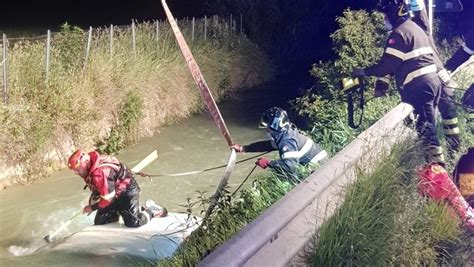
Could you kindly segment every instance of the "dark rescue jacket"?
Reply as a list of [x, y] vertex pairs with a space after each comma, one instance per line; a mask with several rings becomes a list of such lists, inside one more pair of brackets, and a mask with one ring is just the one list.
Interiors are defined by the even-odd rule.
[[290, 174], [296, 174], [297, 165], [307, 165], [311, 163], [315, 164], [327, 157], [327, 153], [312, 141], [312, 139], [307, 137], [300, 133], [294, 125], [292, 125], [287, 129], [273, 136], [273, 140], [268, 140], [256, 142], [242, 147], [245, 152], [260, 152], [277, 150], [279, 151], [280, 159], [276, 160], [271, 160], [269, 163], [269, 167], [278, 171]]
[[469, 27], [466, 34], [464, 34], [464, 42], [463, 44], [446, 63], [446, 67], [449, 71], [453, 71], [455, 70], [461, 65], [465, 62], [473, 55], [474, 55], [474, 23], [470, 23], [473, 24], [470, 28]]
[[132, 172], [127, 167], [127, 166], [119, 162], [116, 158], [111, 156], [101, 155], [95, 151], [89, 153], [91, 162], [91, 166], [89, 170], [89, 175], [84, 180], [94, 194], [99, 195], [100, 199], [97, 205], [98, 208], [104, 208], [111, 204], [114, 198], [119, 198], [125, 190], [126, 191], [130, 186], [128, 185], [134, 185], [135, 189], [139, 192], [139, 188], [134, 179]]
[[421, 78], [438, 79], [437, 74], [437, 67], [435, 63], [435, 53], [430, 44], [429, 39], [425, 32], [415, 23], [408, 19], [402, 23], [392, 31], [388, 39], [384, 53], [380, 61], [376, 64], [365, 69], [365, 73], [370, 76], [382, 77], [388, 75], [394, 75], [397, 87], [400, 91], [403, 99], [403, 89], [412, 89], [414, 83], [413, 82]]

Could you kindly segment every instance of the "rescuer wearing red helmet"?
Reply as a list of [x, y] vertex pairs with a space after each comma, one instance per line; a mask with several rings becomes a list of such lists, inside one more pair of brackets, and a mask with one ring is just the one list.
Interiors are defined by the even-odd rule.
[[81, 150], [76, 150], [69, 158], [68, 163], [68, 167], [78, 175], [82, 177], [84, 181], [91, 191], [91, 196], [89, 199], [89, 205], [84, 207], [83, 212], [88, 214], [97, 209], [97, 213], [94, 220], [94, 224], [99, 225], [115, 222], [119, 220], [119, 214], [123, 218], [125, 225], [129, 227], [138, 227], [147, 223], [155, 216], [163, 217], [167, 215], [167, 210], [157, 205], [151, 200], [147, 200], [142, 210], [139, 205], [139, 195], [140, 189], [132, 173], [125, 164], [120, 163], [115, 157], [106, 155], [101, 155], [97, 152], [93, 151], [86, 153]]

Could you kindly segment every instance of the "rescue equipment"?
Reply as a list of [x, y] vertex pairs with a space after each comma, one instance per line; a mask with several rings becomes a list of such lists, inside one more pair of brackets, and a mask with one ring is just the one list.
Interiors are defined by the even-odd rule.
[[[343, 78], [342, 83], [344, 93], [347, 94], [347, 101], [348, 107], [347, 105], [348, 117], [348, 125], [354, 129], [358, 128], [361, 124], [363, 119], [364, 107], [365, 103], [364, 96], [365, 86], [363, 80], [360, 78]], [[359, 98], [359, 103], [358, 107], [361, 113], [357, 124], [355, 124], [354, 119], [354, 100], [355, 96]]]
[[[204, 101], [215, 122], [226, 140], [229, 147], [231, 147], [234, 143], [232, 139], [225, 123], [206, 82], [184, 38], [165, 0], [162, 0], [161, 2], [169, 22], [179, 46], [196, 84], [198, 87], [204, 99]], [[206, 214], [206, 217], [212, 210], [221, 194], [221, 192], [226, 186], [235, 165], [236, 155], [236, 151], [232, 149], [226, 169], [215, 194], [211, 199], [211, 203]]]

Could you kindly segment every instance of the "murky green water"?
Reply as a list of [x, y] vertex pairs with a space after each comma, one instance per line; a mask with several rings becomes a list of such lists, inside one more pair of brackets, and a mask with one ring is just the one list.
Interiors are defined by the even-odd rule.
[[[42, 238], [67, 220], [86, 203], [89, 193], [83, 190], [83, 181], [67, 169], [53, 174], [46, 179], [33, 185], [13, 187], [0, 192], [0, 266], [106, 266], [129, 265], [137, 262], [122, 256], [106, 256], [100, 257], [61, 253], [48, 253], [47, 248], [41, 254], [32, 252], [46, 244]], [[121, 161], [133, 166], [156, 148], [158, 151], [158, 159], [142, 171], [151, 174], [176, 173], [200, 170], [227, 164], [230, 151], [225, 141], [209, 114], [205, 114], [190, 118], [175, 125], [163, 128], [154, 136], [141, 141], [117, 156]], [[224, 171], [224, 167], [216, 170], [193, 175], [173, 177], [156, 177], [151, 182], [148, 178], [138, 177], [137, 179], [142, 190], [140, 198], [143, 203], [149, 197], [174, 212], [185, 212], [183, 205], [188, 197], [196, 200], [200, 192], [206, 191], [213, 195]], [[235, 142], [243, 144], [265, 138], [265, 132], [257, 128], [259, 117], [262, 111], [276, 101], [269, 91], [246, 93], [230, 103], [224, 103], [219, 105], [230, 132]], [[252, 169], [255, 160], [250, 160], [237, 165], [228, 184], [235, 189]], [[73, 233], [92, 224], [93, 216], [82, 215], [69, 226], [66, 233]], [[237, 161], [256, 155], [254, 154], [238, 154]], [[255, 173], [264, 171], [257, 168]], [[196, 208], [195, 214], [202, 209]]]

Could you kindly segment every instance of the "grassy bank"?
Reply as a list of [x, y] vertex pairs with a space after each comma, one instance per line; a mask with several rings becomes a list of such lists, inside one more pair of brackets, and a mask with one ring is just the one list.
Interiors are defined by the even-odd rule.
[[[52, 35], [50, 65], [47, 80], [45, 70], [45, 39], [12, 42], [9, 47], [8, 70], [9, 104], [0, 106], [1, 120], [3, 124], [0, 134], [1, 154], [0, 164], [4, 176], [15, 176], [18, 182], [30, 182], [64, 165], [65, 159], [74, 147], [92, 148], [97, 146], [104, 152], [113, 153], [141, 138], [152, 135], [161, 126], [187, 117], [203, 109], [203, 103], [167, 22], [160, 22], [158, 38], [156, 34], [156, 24], [144, 23], [136, 25], [136, 45], [133, 51], [131, 27], [115, 28], [113, 44], [111, 50], [109, 29], [94, 29], [89, 58], [85, 58], [85, 49], [87, 42], [87, 33], [78, 28], [65, 25], [61, 32]], [[221, 23], [210, 23], [204, 39], [202, 26], [196, 28], [195, 39], [191, 42], [191, 22], [180, 21], [180, 26], [217, 102], [236, 91], [248, 88], [271, 79], [273, 75], [272, 65], [268, 58], [244, 36], [229, 30]], [[205, 25], [199, 19], [196, 25]], [[13, 172], [10, 167], [16, 168]]]
[[356, 266], [376, 266], [395, 265], [418, 266], [432, 266], [440, 263], [458, 265], [463, 262], [462, 253], [469, 245], [467, 238], [463, 236], [457, 220], [452, 216], [452, 211], [443, 204], [435, 203], [421, 197], [418, 193], [416, 188], [418, 180], [414, 171], [423, 161], [418, 149], [414, 143], [397, 144], [390, 154], [381, 159], [374, 171], [370, 174], [360, 170], [357, 181], [346, 189], [347, 193], [344, 202], [335, 215], [327, 220], [318, 231], [313, 246], [312, 252], [307, 259], [307, 264], [313, 266], [339, 266], [343, 265]]

